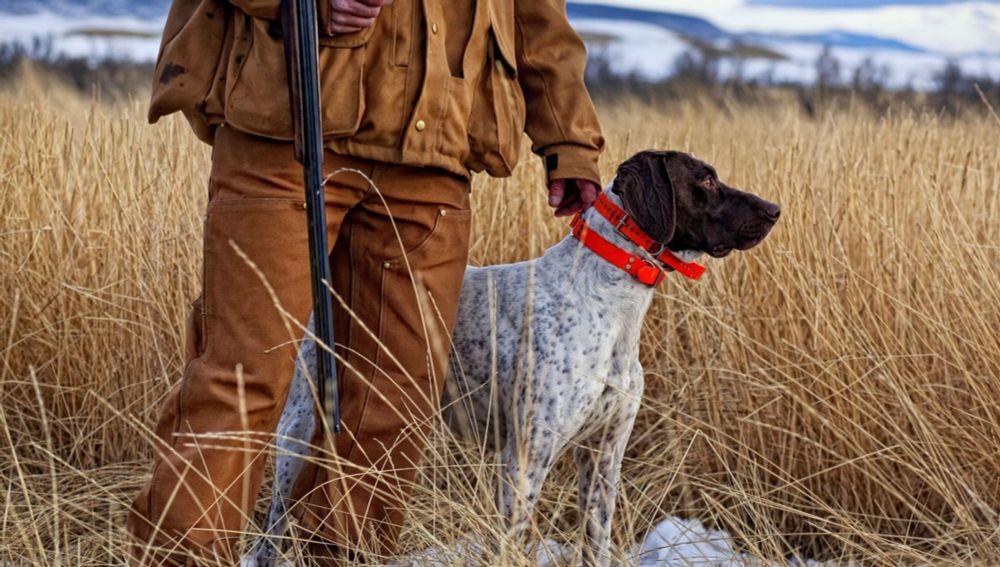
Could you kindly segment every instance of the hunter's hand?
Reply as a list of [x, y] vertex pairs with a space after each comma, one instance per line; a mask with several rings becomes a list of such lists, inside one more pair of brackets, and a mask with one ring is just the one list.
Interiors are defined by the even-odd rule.
[[549, 182], [549, 206], [554, 208], [556, 217], [568, 216], [589, 209], [596, 200], [600, 192], [597, 184], [591, 181], [583, 179], [559, 179]]
[[330, 30], [334, 33], [350, 33], [359, 31], [372, 25], [375, 21], [383, 6], [391, 4], [393, 0], [330, 0], [331, 15]]

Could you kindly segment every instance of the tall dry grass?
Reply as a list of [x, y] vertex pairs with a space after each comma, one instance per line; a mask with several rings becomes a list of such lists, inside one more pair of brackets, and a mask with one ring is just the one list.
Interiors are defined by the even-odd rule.
[[[643, 352], [648, 391], [625, 464], [615, 540], [624, 548], [667, 513], [696, 516], [730, 530], [750, 555], [763, 558], [812, 557], [873, 563], [1000, 563], [1000, 282], [996, 265], [1000, 257], [1000, 121], [987, 114], [955, 121], [904, 113], [878, 118], [859, 110], [806, 119], [793, 107], [713, 109], [694, 102], [667, 109], [621, 103], [603, 110], [609, 145], [602, 164], [606, 178], [629, 153], [648, 147], [685, 149], [716, 165], [724, 179], [782, 203], [785, 213], [773, 235], [756, 251], [709, 263], [709, 275], [697, 284], [672, 278], [659, 290], [645, 327]], [[182, 318], [199, 285], [200, 221], [210, 154], [177, 119], [147, 127], [141, 103], [106, 108], [36, 84], [0, 94], [0, 529], [0, 565], [100, 565], [124, 563], [123, 510], [148, 473], [146, 434], [160, 400], [180, 372]], [[492, 459], [437, 432], [429, 447], [403, 543], [408, 551], [449, 544], [471, 530], [492, 538], [499, 527], [491, 497]], [[549, 218], [537, 164], [530, 160], [509, 180], [476, 179], [473, 259], [478, 265], [533, 257], [566, 233], [566, 222]], [[536, 515], [535, 536], [577, 541], [573, 471], [565, 462], [554, 471]]]

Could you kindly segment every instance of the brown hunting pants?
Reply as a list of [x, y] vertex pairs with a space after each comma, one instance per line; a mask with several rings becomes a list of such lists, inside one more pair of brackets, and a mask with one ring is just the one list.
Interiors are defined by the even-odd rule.
[[[155, 460], [151, 479], [136, 498], [127, 520], [136, 562], [143, 565], [237, 564], [233, 545], [247, 527], [258, 493], [269, 449], [288, 392], [298, 346], [312, 308], [301, 166], [294, 161], [291, 145], [250, 136], [222, 126], [216, 136], [204, 235], [203, 294], [192, 307], [187, 336], [187, 362], [183, 376], [167, 397], [156, 429]], [[357, 169], [373, 180], [374, 187], [358, 172], [337, 172], [326, 186], [326, 204], [334, 289], [346, 308], [335, 298], [337, 351], [347, 361], [339, 367], [343, 431], [330, 439], [314, 438], [322, 465], [307, 465], [297, 486], [299, 504], [293, 514], [302, 528], [337, 546], [376, 556], [393, 551], [426, 432], [437, 410], [467, 254], [470, 222], [468, 181], [439, 170], [385, 164], [326, 153], [327, 174], [342, 168]]]

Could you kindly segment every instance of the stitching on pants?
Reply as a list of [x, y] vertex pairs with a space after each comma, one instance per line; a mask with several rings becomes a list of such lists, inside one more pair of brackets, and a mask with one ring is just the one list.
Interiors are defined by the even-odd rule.
[[[369, 385], [365, 388], [364, 401], [353, 429], [353, 435], [357, 437], [366, 419], [370, 400], [374, 386], [381, 355], [381, 348], [376, 344], [376, 353], [372, 361], [368, 379]], [[384, 309], [385, 268], [380, 266], [379, 288], [378, 326], [373, 330], [377, 338], [382, 336]], [[357, 281], [359, 270], [352, 270], [352, 301], [359, 286], [355, 285]], [[354, 441], [344, 456], [345, 460], [352, 461], [358, 442]], [[352, 310], [357, 303], [352, 303]], [[351, 344], [352, 353], [355, 345]], [[354, 241], [352, 237], [352, 252]]]
[[[358, 419], [352, 429], [355, 437], [365, 420], [371, 395], [380, 353], [380, 348], [377, 352], [372, 363], [374, 367], [369, 380], [369, 385], [365, 390], [365, 395]], [[382, 175], [383, 169], [374, 164], [370, 173], [371, 183], [368, 183], [368, 188], [362, 200], [366, 199], [373, 194], [379, 203], [386, 197], [379, 188], [377, 192]], [[360, 288], [358, 278], [361, 270], [352, 269], [351, 284], [351, 300], [350, 309], [354, 310], [358, 301], [358, 295]], [[384, 268], [381, 268], [380, 278], [379, 325], [374, 331], [377, 337], [382, 337], [382, 306], [384, 290]], [[349, 250], [351, 265], [355, 266], [354, 246], [356, 241], [354, 237], [354, 226], [352, 222], [350, 229], [351, 233]], [[345, 460], [351, 461], [358, 443], [356, 441], [351, 443], [346, 455], [342, 456]], [[352, 333], [349, 337], [349, 351], [354, 352], [354, 337]], [[365, 258], [370, 258], [366, 253]]]

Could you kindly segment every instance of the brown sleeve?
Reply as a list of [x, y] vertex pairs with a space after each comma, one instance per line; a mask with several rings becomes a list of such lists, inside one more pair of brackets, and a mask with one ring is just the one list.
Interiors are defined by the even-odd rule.
[[[253, 17], [265, 19], [276, 20], [280, 18], [281, 0], [229, 0], [232, 5], [247, 14]], [[320, 34], [326, 36], [334, 35], [330, 30], [331, 18], [329, 0], [316, 0], [317, 10], [317, 22]]]
[[597, 115], [584, 83], [584, 70], [586, 63], [586, 49], [583, 42], [570, 25], [566, 15], [565, 0], [515, 0], [518, 78], [526, 100], [527, 120], [525, 129], [532, 141], [532, 150], [543, 158], [548, 180], [568, 178], [588, 179], [600, 184], [598, 158], [605, 145]]

